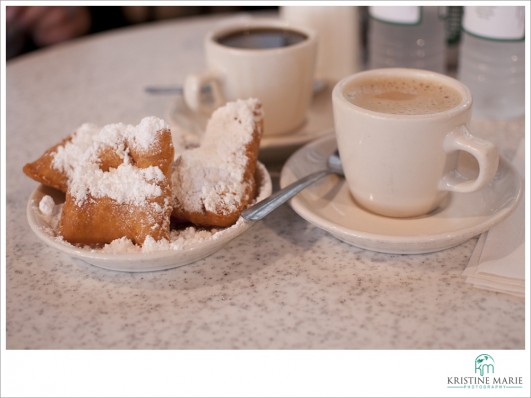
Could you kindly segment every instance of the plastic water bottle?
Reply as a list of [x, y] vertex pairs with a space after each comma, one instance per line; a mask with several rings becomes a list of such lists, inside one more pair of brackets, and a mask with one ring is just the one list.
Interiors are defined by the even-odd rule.
[[447, 47], [446, 51], [447, 65], [446, 70], [447, 74], [454, 76], [457, 74], [457, 69], [461, 39], [462, 18], [463, 10], [463, 6], [448, 6], [446, 14], [446, 33]]
[[446, 24], [445, 15], [446, 7], [432, 6], [370, 6], [369, 10], [368, 53], [368, 69], [387, 67], [408, 67], [433, 70], [444, 74], [446, 67]]
[[492, 119], [509, 119], [523, 115], [525, 111], [525, 8], [521, 6], [465, 6], [463, 20], [463, 31], [458, 70], [458, 78], [470, 88], [474, 99], [473, 118]]

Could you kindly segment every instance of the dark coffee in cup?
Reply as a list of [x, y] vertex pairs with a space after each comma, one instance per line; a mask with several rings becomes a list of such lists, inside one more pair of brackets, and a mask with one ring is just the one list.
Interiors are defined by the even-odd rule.
[[224, 46], [242, 49], [270, 49], [291, 46], [299, 43], [307, 39], [306, 34], [288, 29], [251, 27], [226, 33], [216, 38], [215, 41]]

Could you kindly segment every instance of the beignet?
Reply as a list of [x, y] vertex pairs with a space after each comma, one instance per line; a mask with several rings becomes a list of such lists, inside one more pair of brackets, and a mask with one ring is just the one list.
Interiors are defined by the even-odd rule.
[[183, 152], [177, 156], [172, 176], [173, 194], [173, 210], [172, 215], [178, 222], [190, 222], [196, 225], [224, 227], [232, 225], [255, 196], [256, 189], [255, 172], [260, 142], [263, 131], [263, 115], [261, 103], [256, 98], [231, 102], [216, 110], [209, 120], [200, 146]]

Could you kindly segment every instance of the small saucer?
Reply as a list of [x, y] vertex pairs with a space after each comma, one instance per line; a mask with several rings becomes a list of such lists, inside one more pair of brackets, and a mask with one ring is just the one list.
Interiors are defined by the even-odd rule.
[[[314, 95], [313, 100], [308, 110], [306, 119], [303, 125], [294, 131], [286, 134], [280, 135], [264, 136], [261, 141], [260, 160], [265, 163], [269, 163], [283, 161], [297, 149], [303, 145], [318, 138], [331, 133], [333, 130], [333, 119], [331, 99], [331, 85], [328, 85]], [[182, 96], [176, 96], [172, 101], [167, 109], [165, 117], [172, 130], [178, 130], [183, 132], [199, 142], [204, 131], [208, 120], [208, 116], [193, 111], [186, 105]]]
[[[291, 206], [301, 217], [345, 242], [361, 248], [385, 253], [404, 254], [428, 253], [453, 247], [487, 230], [504, 219], [514, 210], [522, 194], [522, 183], [518, 174], [508, 162], [501, 160], [496, 176], [489, 185], [474, 193], [453, 193], [441, 208], [425, 216], [405, 219], [384, 217], [371, 213], [357, 205], [349, 191], [344, 178], [334, 175], [329, 176], [303, 191], [291, 200]], [[280, 185], [284, 187], [307, 174], [326, 168], [327, 157], [338, 147], [334, 135], [318, 139], [295, 152], [286, 163], [281, 172]]]

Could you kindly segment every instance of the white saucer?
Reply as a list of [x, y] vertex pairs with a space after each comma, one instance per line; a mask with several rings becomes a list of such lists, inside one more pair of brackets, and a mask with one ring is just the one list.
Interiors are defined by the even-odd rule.
[[[355, 202], [349, 192], [344, 179], [333, 174], [303, 191], [291, 200], [291, 207], [305, 220], [327, 231], [339, 239], [357, 247], [385, 253], [406, 254], [426, 253], [441, 250], [455, 246], [487, 230], [507, 217], [516, 206], [522, 194], [522, 185], [519, 175], [506, 161], [501, 160], [497, 174], [491, 184], [477, 192], [465, 194], [453, 193], [447, 202], [438, 210], [426, 216], [406, 219], [390, 218], [377, 215], [360, 208]], [[312, 172], [326, 168], [326, 159], [337, 147], [335, 136], [326, 136], [305, 146], [292, 155], [283, 168], [279, 184], [283, 187]]]
[[[107, 253], [97, 249], [83, 248], [77, 247], [57, 238], [48, 218], [41, 213], [38, 206], [43, 195], [49, 195], [53, 197], [56, 204], [64, 203], [64, 194], [54, 189], [40, 185], [30, 196], [27, 206], [27, 217], [30, 227], [39, 238], [47, 244], [73, 257], [102, 268], [117, 271], [137, 272], [156, 271], [168, 269], [188, 264], [208, 256], [220, 249], [233, 239], [249, 229], [253, 224], [240, 218], [237, 223], [230, 227], [214, 233], [203, 240], [185, 244], [178, 250], [162, 250], [146, 252], [122, 253]], [[255, 200], [259, 201], [269, 196], [272, 190], [271, 178], [265, 167], [259, 163], [257, 173], [260, 179], [260, 190]]]
[[[330, 134], [333, 130], [333, 119], [331, 99], [331, 92], [332, 88], [330, 84], [315, 95], [308, 111], [305, 123], [299, 128], [293, 132], [282, 135], [264, 136], [261, 141], [260, 160], [267, 163], [286, 159], [294, 150], [307, 143], [325, 135]], [[182, 96], [180, 95], [174, 98], [166, 112], [165, 118], [173, 131], [181, 131], [195, 138], [198, 143], [205, 129], [208, 118], [208, 116], [197, 113], [191, 110], [185, 103]], [[267, 124], [267, 114], [265, 121]]]

